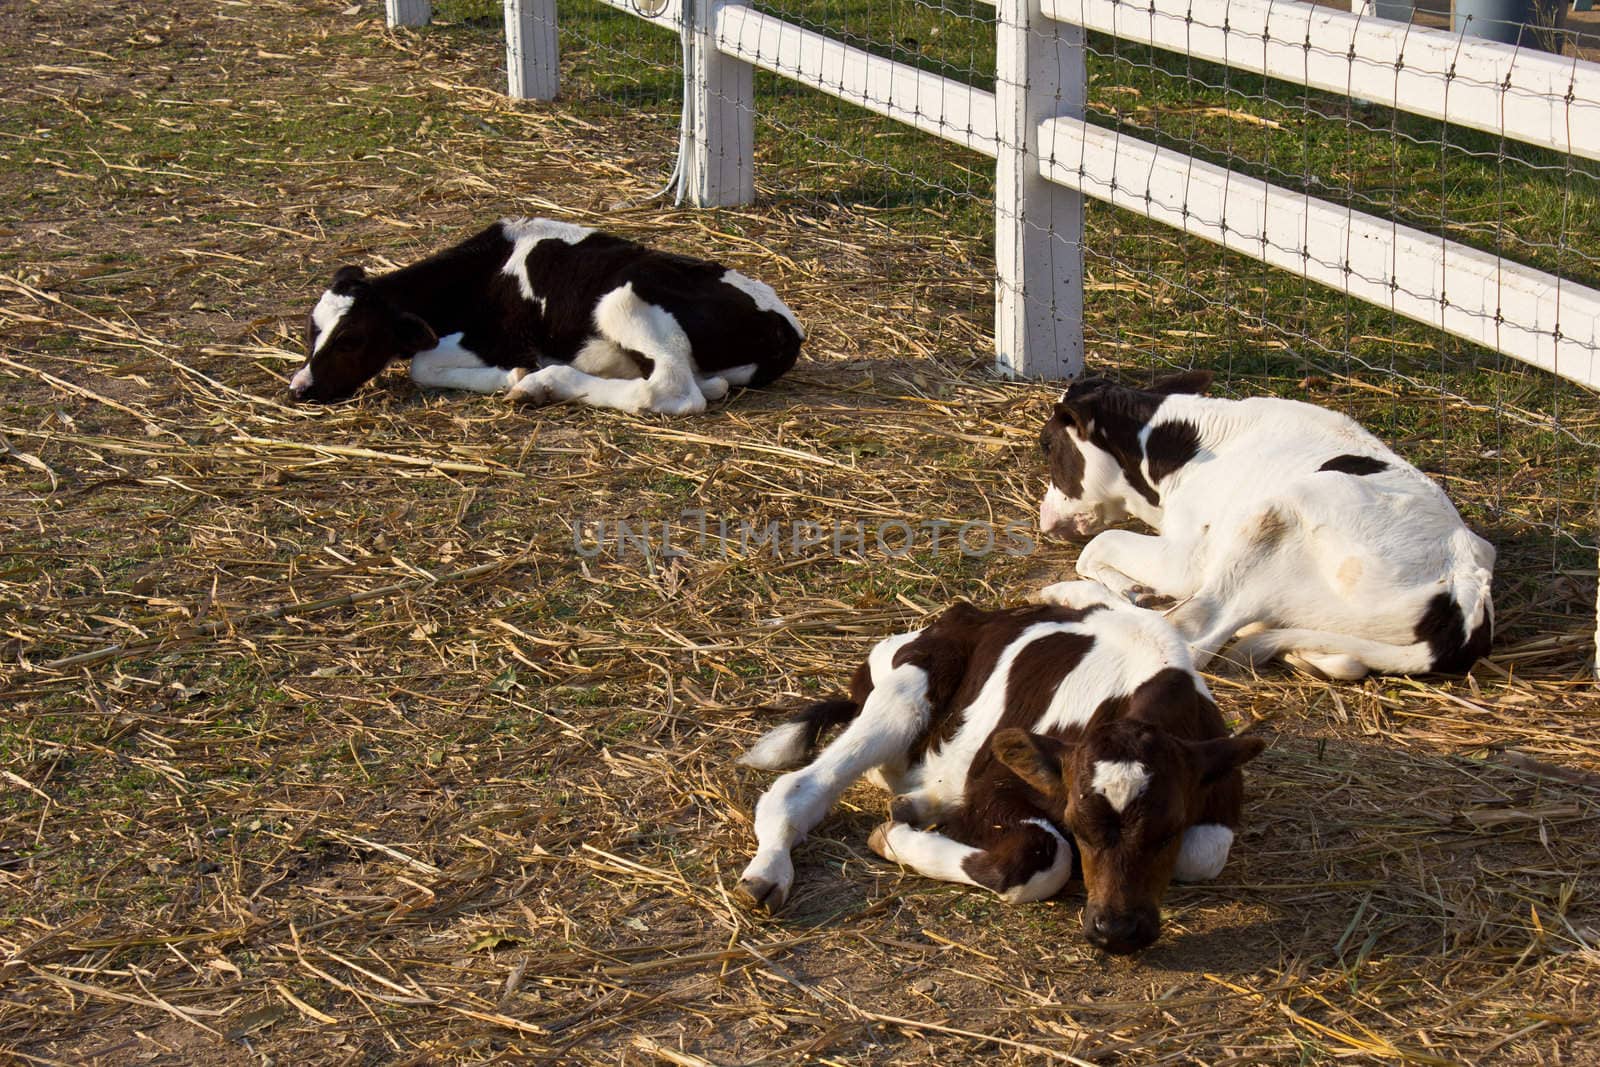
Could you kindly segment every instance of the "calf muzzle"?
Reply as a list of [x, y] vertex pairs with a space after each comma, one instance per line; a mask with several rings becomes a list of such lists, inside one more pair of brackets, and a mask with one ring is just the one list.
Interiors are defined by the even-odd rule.
[[1155, 909], [1141, 909], [1125, 912], [1115, 912], [1089, 904], [1084, 908], [1083, 927], [1086, 938], [1096, 947], [1113, 954], [1129, 954], [1147, 947], [1158, 939], [1160, 931], [1160, 915]]

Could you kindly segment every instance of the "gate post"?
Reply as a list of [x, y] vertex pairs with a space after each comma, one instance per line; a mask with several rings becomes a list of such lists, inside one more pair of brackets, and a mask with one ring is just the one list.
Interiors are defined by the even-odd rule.
[[1040, 0], [998, 0], [996, 104], [999, 147], [996, 166], [996, 370], [1006, 377], [1060, 379], [1076, 376], [1083, 368], [1083, 199], [1079, 193], [1046, 181], [1040, 174], [1039, 127], [1042, 120], [1062, 116], [1083, 117], [1086, 98], [1084, 29], [1044, 18]]
[[559, 92], [559, 46], [555, 0], [504, 0], [508, 86], [507, 95], [514, 99], [552, 100]]
[[400, 26], [419, 26], [428, 24], [431, 18], [431, 0], [385, 0], [387, 25], [392, 28]]
[[691, 111], [687, 140], [680, 150], [689, 201], [699, 207], [736, 206], [754, 203], [754, 124], [753, 65], [720, 52], [716, 43], [716, 14], [721, 7], [744, 4], [747, 0], [683, 0], [685, 19], [692, 19], [691, 75], [687, 78], [685, 107]]

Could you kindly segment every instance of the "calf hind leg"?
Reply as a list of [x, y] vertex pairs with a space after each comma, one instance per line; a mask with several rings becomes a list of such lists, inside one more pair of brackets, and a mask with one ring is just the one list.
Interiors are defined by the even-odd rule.
[[841, 794], [867, 771], [904, 754], [927, 725], [930, 711], [927, 695], [928, 676], [921, 668], [905, 663], [877, 679], [857, 718], [807, 766], [779, 777], [757, 803], [755, 814], [757, 852], [742, 874], [737, 892], [746, 902], [775, 912], [786, 903], [793, 879], [792, 848], [829, 812]]
[[1084, 547], [1074, 567], [1080, 576], [1098, 582], [1118, 595], [1134, 601], [1143, 593], [1181, 599], [1191, 594], [1198, 584], [1199, 578], [1192, 565], [1198, 546], [1190, 539], [1145, 535], [1123, 530], [1111, 530], [1099, 534]]
[[1258, 665], [1280, 654], [1293, 665], [1341, 680], [1358, 680], [1370, 670], [1398, 674], [1427, 672], [1433, 668], [1431, 648], [1424, 641], [1401, 646], [1354, 635], [1303, 629], [1270, 629], [1240, 639], [1233, 648], [1234, 658], [1251, 665]]

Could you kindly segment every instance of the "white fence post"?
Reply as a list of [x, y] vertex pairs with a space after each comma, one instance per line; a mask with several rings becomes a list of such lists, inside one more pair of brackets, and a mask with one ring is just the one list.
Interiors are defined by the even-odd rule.
[[508, 96], [514, 99], [552, 100], [559, 92], [559, 49], [556, 0], [504, 0], [504, 14], [506, 37]]
[[1083, 211], [1081, 194], [1047, 181], [1040, 173], [1040, 122], [1059, 116], [1083, 117], [1087, 93], [1083, 28], [1045, 19], [1040, 0], [999, 0], [997, 36], [996, 116], [999, 146], [996, 169], [996, 367], [1006, 377], [1063, 378], [1075, 376], [1083, 367]]
[[717, 46], [717, 11], [724, 6], [744, 4], [747, 0], [684, 0], [684, 18], [692, 18], [691, 76], [688, 80], [686, 107], [690, 112], [688, 138], [680, 152], [687, 180], [689, 202], [699, 207], [734, 206], [754, 203], [754, 122], [753, 65], [722, 53]]
[[387, 25], [391, 27], [404, 26], [418, 26], [428, 24], [431, 18], [431, 0], [385, 0]]

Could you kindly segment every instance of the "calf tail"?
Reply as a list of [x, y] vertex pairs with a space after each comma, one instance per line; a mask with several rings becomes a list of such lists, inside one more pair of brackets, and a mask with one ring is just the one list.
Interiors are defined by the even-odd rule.
[[1459, 631], [1455, 641], [1447, 641], [1436, 647], [1434, 670], [1455, 673], [1468, 671], [1475, 661], [1488, 654], [1493, 638], [1492, 573], [1496, 550], [1486, 541], [1462, 527], [1455, 535], [1455, 547], [1459, 553], [1451, 596], [1459, 615]]
[[822, 738], [830, 729], [850, 722], [859, 714], [861, 705], [850, 699], [839, 697], [813, 703], [788, 722], [769, 731], [738, 759], [738, 764], [765, 770], [781, 770], [798, 766], [808, 760], [816, 751]]

